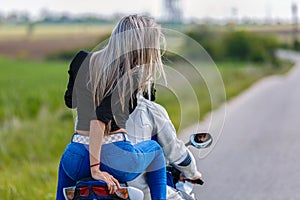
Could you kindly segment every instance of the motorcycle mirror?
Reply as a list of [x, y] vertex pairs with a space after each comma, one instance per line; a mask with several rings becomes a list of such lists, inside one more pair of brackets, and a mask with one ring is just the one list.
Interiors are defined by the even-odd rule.
[[212, 136], [208, 133], [198, 133], [194, 134], [190, 136], [190, 140], [186, 145], [186, 146], [191, 145], [199, 149], [202, 149], [207, 148], [212, 144], [213, 140]]

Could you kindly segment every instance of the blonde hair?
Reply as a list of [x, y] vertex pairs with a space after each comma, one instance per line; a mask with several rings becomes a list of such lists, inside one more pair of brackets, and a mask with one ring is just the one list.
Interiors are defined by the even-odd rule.
[[[94, 100], [95, 106], [99, 105], [103, 99], [105, 97], [111, 93], [116, 88], [118, 88], [118, 93], [122, 107], [124, 109], [124, 103], [125, 93], [130, 92], [130, 98], [135, 90], [145, 91], [151, 79], [155, 81], [156, 72], [164, 76], [163, 64], [161, 60], [160, 43], [164, 43], [164, 39], [160, 27], [155, 23], [153, 19], [147, 17], [135, 15], [129, 15], [120, 20], [114, 29], [107, 45], [103, 49], [93, 53], [90, 62], [90, 82], [94, 96]], [[138, 78], [132, 74], [138, 72]], [[134, 85], [134, 81], [139, 83]]]

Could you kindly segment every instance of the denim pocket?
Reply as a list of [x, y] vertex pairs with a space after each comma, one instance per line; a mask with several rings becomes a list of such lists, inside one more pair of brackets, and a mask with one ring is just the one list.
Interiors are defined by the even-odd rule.
[[84, 156], [84, 154], [78, 151], [73, 151], [69, 149], [67, 149], [64, 153], [63, 157], [62, 158], [62, 166], [65, 172], [70, 178], [74, 180], [74, 181], [79, 180], [80, 177], [79, 176], [80, 170], [83, 162]]

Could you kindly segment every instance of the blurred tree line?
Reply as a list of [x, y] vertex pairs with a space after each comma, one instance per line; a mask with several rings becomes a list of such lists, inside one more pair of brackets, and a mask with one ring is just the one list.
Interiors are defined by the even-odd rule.
[[[280, 47], [280, 43], [278, 39], [274, 36], [270, 35], [261, 35], [242, 30], [227, 29], [213, 30], [206, 26], [199, 26], [186, 32], [187, 35], [195, 40], [209, 53], [213, 60], [218, 61], [227, 61], [225, 60], [260, 62], [258, 63], [268, 62], [277, 65], [278, 61], [275, 55], [275, 50]], [[197, 54], [192, 50], [194, 49], [186, 48], [190, 55]], [[185, 46], [190, 46], [187, 42]]]

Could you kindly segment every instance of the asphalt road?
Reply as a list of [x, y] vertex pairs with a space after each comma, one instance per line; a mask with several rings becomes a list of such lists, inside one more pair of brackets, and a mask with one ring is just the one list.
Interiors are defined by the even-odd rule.
[[[271, 76], [260, 81], [248, 90], [233, 100], [226, 104], [226, 114], [225, 121], [223, 126], [224, 110], [215, 112], [214, 122], [211, 123], [209, 128], [205, 126], [209, 123], [203, 122], [200, 129], [208, 129], [216, 137], [220, 136], [214, 147], [206, 152], [193, 151], [196, 158], [198, 167], [202, 173], [205, 184], [202, 186], [195, 186], [194, 189], [197, 199], [204, 200], [296, 200], [300, 199], [300, 54], [284, 52], [280, 52], [280, 56], [295, 60], [296, 66], [287, 74], [283, 76]], [[221, 125], [223, 128], [221, 132], [217, 133], [213, 132], [219, 130]], [[186, 141], [187, 135], [180, 136]]]

